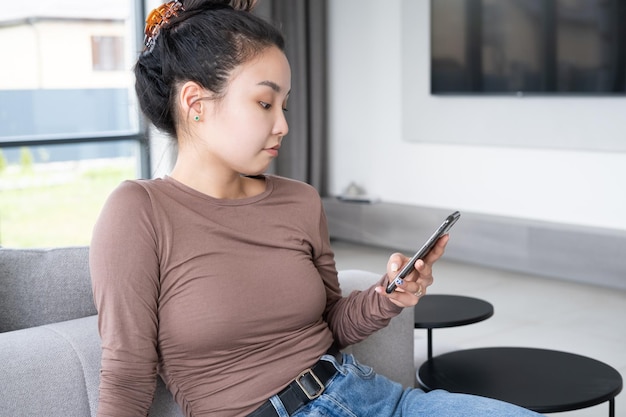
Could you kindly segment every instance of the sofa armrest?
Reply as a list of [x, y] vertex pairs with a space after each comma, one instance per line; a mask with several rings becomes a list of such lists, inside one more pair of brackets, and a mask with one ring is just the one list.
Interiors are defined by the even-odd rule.
[[[0, 398], [0, 416], [48, 416], [52, 417], [71, 416], [92, 416], [98, 380], [97, 365], [99, 361], [100, 349], [95, 316], [66, 322], [61, 328], [56, 325], [34, 327], [0, 334], [0, 384], [2, 391]], [[69, 337], [65, 330], [69, 330], [80, 339]]]
[[[406, 387], [413, 387], [415, 383], [414, 354], [414, 329], [413, 308], [406, 308], [403, 312], [392, 320], [388, 326], [371, 335], [365, 340], [344, 350], [354, 354], [359, 361], [374, 368], [376, 372], [402, 384]], [[379, 275], [371, 272], [359, 270], [344, 270], [339, 272], [339, 278], [344, 296], [355, 290], [362, 290], [368, 288], [380, 279]]]
[[[2, 390], [0, 397], [0, 416], [56, 417], [79, 416], [96, 416], [98, 398], [101, 355], [100, 340], [97, 327], [97, 315], [9, 332], [0, 334], [0, 383]], [[155, 396], [149, 415], [151, 417], [183, 417], [183, 413], [173, 399], [162, 380], [158, 378]]]

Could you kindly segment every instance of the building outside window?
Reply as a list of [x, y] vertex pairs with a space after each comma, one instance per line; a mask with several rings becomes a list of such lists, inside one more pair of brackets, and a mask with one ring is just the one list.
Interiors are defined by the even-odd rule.
[[124, 60], [124, 39], [120, 36], [92, 36], [92, 55], [93, 71], [122, 71], [125, 69]]
[[0, 19], [0, 56], [4, 57], [0, 70], [0, 247], [42, 247], [89, 244], [93, 224], [108, 195], [122, 180], [144, 176], [149, 170], [134, 94], [132, 68], [138, 49], [138, 29], [135, 0], [92, 0], [88, 2], [73, 0], [33, 0], [27, 3], [5, 2]]

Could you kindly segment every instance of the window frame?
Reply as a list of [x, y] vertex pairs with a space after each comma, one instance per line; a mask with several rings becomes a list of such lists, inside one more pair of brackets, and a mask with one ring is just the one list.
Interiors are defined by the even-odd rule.
[[[0, 148], [37, 146], [48, 145], [79, 144], [124, 141], [135, 141], [139, 146], [139, 173], [141, 178], [151, 178], [150, 141], [150, 129], [144, 117], [138, 113], [138, 127], [137, 132], [116, 132], [109, 135], [80, 135], [64, 134], [56, 135], [52, 134], [48, 135], [42, 135], [38, 137], [4, 137], [0, 138]], [[144, 26], [144, 21], [143, 17], [146, 15], [146, 0], [132, 0], [135, 8], [135, 28], [136, 50], [141, 51], [143, 48]]]

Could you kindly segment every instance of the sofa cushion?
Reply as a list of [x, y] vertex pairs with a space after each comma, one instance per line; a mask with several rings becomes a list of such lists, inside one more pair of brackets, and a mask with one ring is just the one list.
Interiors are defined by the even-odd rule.
[[22, 249], [0, 248], [0, 332], [15, 330], [88, 316], [96, 314], [91, 288], [87, 247], [65, 247], [52, 249]]

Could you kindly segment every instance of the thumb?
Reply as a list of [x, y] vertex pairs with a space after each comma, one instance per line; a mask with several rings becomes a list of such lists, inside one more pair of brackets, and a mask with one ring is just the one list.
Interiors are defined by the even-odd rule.
[[394, 278], [398, 273], [403, 263], [403, 258], [402, 254], [398, 253], [393, 253], [389, 258], [387, 265], [387, 274], [390, 280]]

